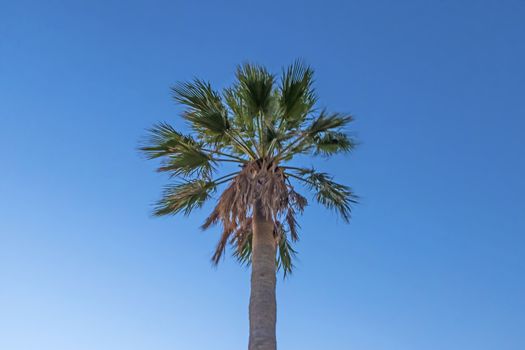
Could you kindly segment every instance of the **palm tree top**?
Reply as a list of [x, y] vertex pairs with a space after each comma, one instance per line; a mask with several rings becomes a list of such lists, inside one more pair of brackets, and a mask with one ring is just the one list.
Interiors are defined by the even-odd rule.
[[[234, 247], [234, 255], [240, 262], [251, 263], [251, 223], [255, 206], [259, 206], [265, 216], [273, 221], [278, 253], [276, 259], [278, 266], [283, 268], [285, 275], [292, 270], [295, 251], [291, 244], [298, 239], [297, 213], [302, 213], [308, 201], [294, 189], [298, 182], [312, 192], [316, 201], [337, 212], [346, 222], [350, 220], [351, 206], [357, 200], [349, 187], [335, 182], [330, 175], [311, 168], [296, 167], [288, 165], [295, 156], [304, 155], [328, 157], [338, 153], [349, 153], [357, 144], [345, 131], [345, 127], [354, 119], [348, 114], [334, 113], [317, 107], [317, 96], [313, 87], [313, 69], [298, 60], [282, 71], [278, 77], [260, 65], [244, 64], [237, 67], [235, 84], [220, 91], [213, 89], [210, 83], [200, 79], [176, 84], [172, 89], [174, 100], [185, 107], [182, 116], [191, 128], [190, 134], [183, 134], [167, 123], [156, 124], [150, 131], [150, 137], [141, 149], [150, 159], [162, 158], [158, 171], [170, 173], [176, 179], [176, 183], [167, 186], [154, 211], [154, 215], [189, 214], [195, 208], [201, 207], [222, 184], [226, 186], [218, 200], [215, 208], [203, 225], [204, 230], [217, 223], [222, 224], [223, 232], [212, 259], [217, 264], [229, 243]], [[222, 165], [228, 163], [237, 164], [236, 170], [225, 175]]]

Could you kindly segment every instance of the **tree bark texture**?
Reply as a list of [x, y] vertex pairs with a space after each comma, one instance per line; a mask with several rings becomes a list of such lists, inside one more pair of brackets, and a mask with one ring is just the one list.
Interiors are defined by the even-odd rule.
[[261, 211], [260, 206], [256, 206], [254, 212], [252, 225], [253, 225], [251, 288], [249, 311], [250, 330], [249, 339], [249, 350], [276, 350], [276, 244], [273, 233], [274, 227], [272, 220], [265, 217]]

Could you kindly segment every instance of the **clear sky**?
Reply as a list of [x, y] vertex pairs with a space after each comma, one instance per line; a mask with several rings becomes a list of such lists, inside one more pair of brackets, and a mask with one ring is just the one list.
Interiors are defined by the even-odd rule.
[[525, 3], [521, 1], [245, 1], [16, 1], [0, 1], [0, 350], [101, 350], [246, 349], [248, 330], [249, 271], [228, 258], [216, 270], [208, 262], [219, 232], [200, 232], [199, 227], [210, 206], [189, 217], [151, 218], [151, 206], [168, 178], [153, 172], [155, 163], [146, 161], [135, 150], [146, 128], [160, 120], [182, 127], [178, 108], [170, 98], [170, 85], [199, 75], [221, 88], [231, 83], [236, 64], [247, 60], [264, 64], [274, 71], [300, 57], [317, 69], [316, 83], [322, 106], [356, 115], [352, 130], [362, 143], [352, 157], [310, 161], [354, 188], [362, 199], [349, 226], [324, 209], [312, 204], [301, 219], [302, 233], [295, 275], [278, 285], [278, 340], [280, 349], [439, 350], [525, 350]]

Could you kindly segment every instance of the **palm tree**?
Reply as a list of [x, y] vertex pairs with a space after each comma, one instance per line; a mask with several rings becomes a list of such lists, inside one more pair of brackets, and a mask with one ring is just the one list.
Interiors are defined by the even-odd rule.
[[353, 150], [355, 141], [343, 132], [343, 128], [352, 120], [352, 116], [316, 109], [317, 97], [313, 88], [313, 69], [298, 61], [284, 69], [279, 79], [262, 66], [247, 64], [237, 67], [235, 83], [221, 92], [215, 91], [208, 82], [198, 79], [178, 84], [172, 88], [175, 101], [184, 106], [183, 116], [193, 131], [186, 135], [166, 123], [155, 125], [150, 131], [150, 138], [141, 149], [150, 158], [162, 158], [158, 171], [167, 172], [179, 181], [167, 186], [154, 211], [154, 215], [189, 214], [194, 209], [202, 206], [222, 185], [226, 188], [221, 192], [214, 209], [202, 225], [203, 230], [219, 223], [222, 227], [222, 233], [212, 258], [214, 265], [220, 261], [229, 243], [233, 248], [233, 255], [242, 263], [251, 264], [251, 290], [249, 310], [250, 331], [249, 350], [276, 350], [276, 271], [282, 269], [285, 276], [292, 271], [295, 252], [291, 244], [298, 239], [298, 224], [296, 216], [307, 206], [307, 199], [296, 191], [295, 185], [299, 183], [312, 192], [316, 201], [337, 212], [346, 221], [350, 220], [351, 204], [357, 200], [349, 187], [335, 182], [329, 174], [310, 168], [290, 166], [290, 161], [299, 155], [328, 156]]

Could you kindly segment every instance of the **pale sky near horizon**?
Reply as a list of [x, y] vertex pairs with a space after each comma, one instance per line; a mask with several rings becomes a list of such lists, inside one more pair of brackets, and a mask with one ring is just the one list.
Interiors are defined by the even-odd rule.
[[248, 333], [249, 270], [228, 258], [216, 269], [209, 262], [219, 231], [201, 232], [199, 226], [212, 204], [190, 217], [151, 218], [151, 206], [168, 180], [136, 151], [139, 140], [153, 123], [164, 120], [184, 129], [168, 88], [176, 82], [198, 76], [221, 88], [231, 83], [236, 65], [244, 61], [259, 62], [275, 72], [300, 57], [316, 69], [316, 87], [323, 107], [356, 115], [351, 130], [362, 143], [350, 157], [307, 161], [353, 187], [361, 199], [348, 226], [320, 206], [312, 204], [300, 219], [302, 228], [297, 267], [292, 277], [278, 282], [278, 349], [439, 350], [525, 350], [525, 1], [206, 1], [4, 1], [0, 2], [0, 303], [0, 350], [125, 350], [246, 349]]

